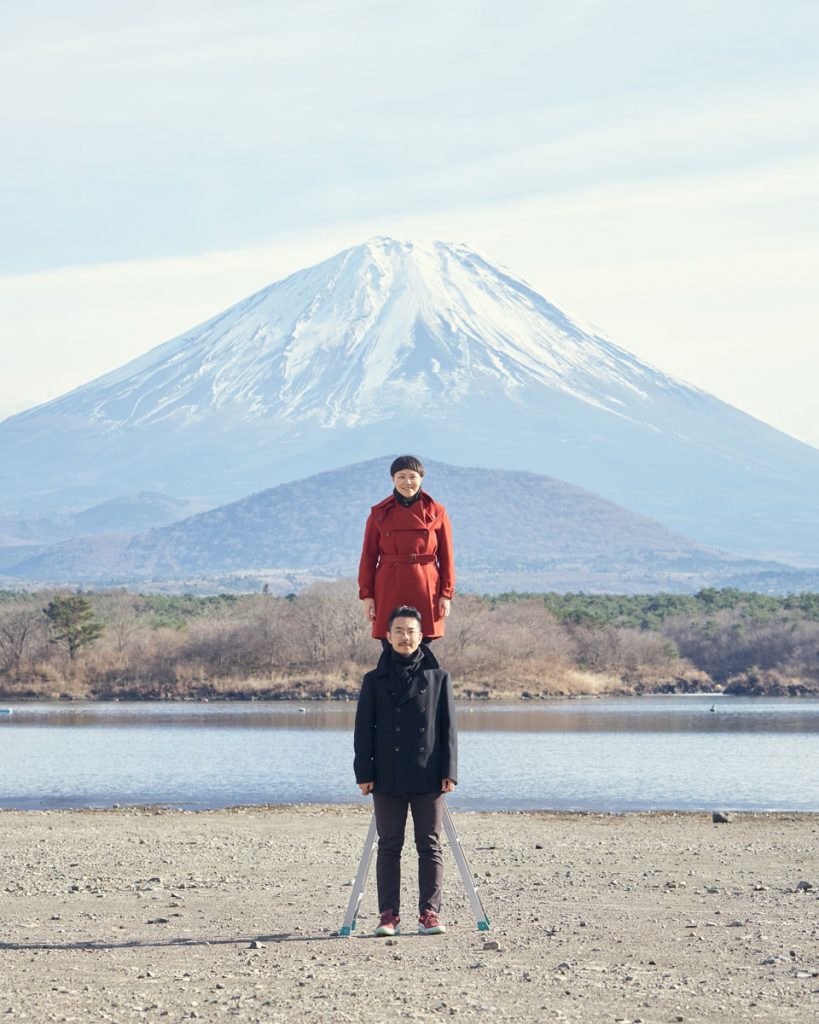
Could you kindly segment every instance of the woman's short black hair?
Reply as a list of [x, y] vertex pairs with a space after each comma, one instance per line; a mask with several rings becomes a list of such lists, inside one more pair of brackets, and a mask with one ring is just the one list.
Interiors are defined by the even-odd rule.
[[420, 612], [415, 607], [406, 605], [400, 605], [393, 609], [388, 620], [388, 631], [391, 630], [394, 620], [400, 617], [405, 618], [411, 618], [416, 620], [420, 626], [422, 621]]
[[390, 469], [390, 476], [394, 477], [396, 473], [402, 470], [409, 470], [418, 473], [422, 478], [424, 475], [424, 467], [420, 460], [416, 456], [410, 455], [403, 455], [396, 458], [392, 463]]

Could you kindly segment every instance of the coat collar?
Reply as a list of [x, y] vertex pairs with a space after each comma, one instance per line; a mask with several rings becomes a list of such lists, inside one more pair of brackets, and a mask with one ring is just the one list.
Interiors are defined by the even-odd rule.
[[[442, 516], [444, 511], [428, 493], [422, 492], [421, 499], [411, 508], [417, 509], [426, 524], [431, 528], [436, 527]], [[371, 513], [378, 522], [382, 521], [391, 511], [400, 506], [393, 495], [389, 495], [388, 497], [371, 507]]]
[[[420, 665], [420, 670], [423, 671], [430, 669], [439, 669], [440, 665], [436, 657], [431, 648], [428, 644], [422, 643], [421, 648], [423, 656]], [[382, 650], [377, 666], [375, 670], [378, 675], [390, 676], [390, 648]]]
[[394, 682], [391, 677], [390, 668], [390, 649], [383, 650], [376, 669], [377, 674], [383, 678], [385, 687], [399, 706], [404, 704], [418, 695], [421, 690], [426, 688], [427, 684], [425, 672], [431, 669], [436, 669], [440, 667], [436, 657], [427, 645], [421, 644], [423, 656], [419, 665], [419, 669], [407, 687], [402, 689], [394, 688]]

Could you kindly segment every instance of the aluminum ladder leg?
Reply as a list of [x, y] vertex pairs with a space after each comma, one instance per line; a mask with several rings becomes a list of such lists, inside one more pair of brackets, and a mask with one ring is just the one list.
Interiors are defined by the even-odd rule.
[[444, 801], [443, 810], [443, 824], [467, 894], [476, 920], [478, 931], [489, 931], [489, 920], [480, 898], [474, 886], [473, 877], [464, 853], [447, 804]]
[[[474, 885], [472, 874], [464, 853], [447, 805], [444, 801], [443, 810], [443, 825], [476, 920], [479, 931], [489, 931], [489, 919]], [[356, 921], [377, 842], [377, 835], [375, 815], [373, 815], [368, 832], [344, 921], [339, 933], [339, 937], [350, 937], [356, 926]]]
[[352, 892], [343, 924], [338, 935], [349, 937], [356, 926], [356, 920], [370, 868], [377, 840], [376, 820], [373, 814], [356, 877], [353, 884]]

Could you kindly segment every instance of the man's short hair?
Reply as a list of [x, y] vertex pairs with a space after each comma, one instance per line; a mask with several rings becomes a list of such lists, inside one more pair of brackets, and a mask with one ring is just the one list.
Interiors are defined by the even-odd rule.
[[406, 605], [400, 605], [393, 609], [388, 620], [388, 631], [391, 630], [394, 620], [400, 617], [405, 618], [412, 618], [416, 620], [420, 627], [422, 622], [421, 614], [415, 607]]
[[420, 460], [416, 456], [410, 455], [403, 455], [396, 458], [392, 463], [390, 469], [390, 476], [394, 477], [396, 473], [402, 470], [409, 470], [418, 473], [423, 479], [424, 473], [424, 467]]

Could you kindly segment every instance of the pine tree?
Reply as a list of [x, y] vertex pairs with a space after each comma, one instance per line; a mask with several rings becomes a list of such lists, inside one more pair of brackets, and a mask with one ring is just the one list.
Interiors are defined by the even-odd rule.
[[94, 619], [94, 610], [89, 600], [80, 594], [54, 597], [43, 611], [48, 619], [51, 634], [50, 643], [65, 647], [72, 661], [80, 650], [99, 638], [103, 631], [103, 625]]

